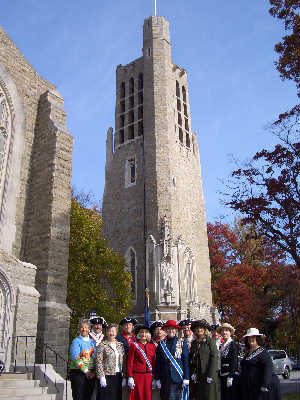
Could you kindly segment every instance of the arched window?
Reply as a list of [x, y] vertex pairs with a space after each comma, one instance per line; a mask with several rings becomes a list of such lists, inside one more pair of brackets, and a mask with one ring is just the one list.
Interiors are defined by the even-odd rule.
[[130, 96], [129, 99], [129, 108], [133, 108], [134, 106], [134, 96]]
[[134, 125], [130, 125], [128, 128], [128, 140], [130, 140], [134, 139]]
[[138, 126], [138, 136], [142, 136], [144, 131], [143, 125], [143, 121], [139, 121]]
[[120, 89], [120, 98], [124, 98], [125, 96], [125, 82], [121, 82]]
[[182, 89], [183, 101], [186, 102], [186, 90], [184, 86], [182, 86]]
[[189, 119], [185, 118], [185, 130], [188, 131], [189, 131], [189, 125], [188, 120]]
[[180, 99], [177, 99], [177, 109], [180, 113], [181, 111], [181, 103]]
[[132, 277], [131, 288], [133, 295], [133, 300], [136, 301], [137, 293], [137, 284], [136, 286], [137, 278], [137, 258], [135, 250], [131, 247], [127, 249], [125, 256], [127, 267], [128, 272], [130, 272]]
[[128, 114], [128, 122], [129, 124], [134, 122], [134, 111], [130, 111]]
[[143, 92], [139, 93], [138, 98], [138, 103], [139, 105], [143, 104], [143, 93], [141, 93]]
[[136, 158], [137, 157], [133, 156], [125, 161], [125, 188], [131, 187], [132, 186], [136, 184], [137, 174], [137, 165]]
[[138, 90], [142, 90], [143, 88], [143, 75], [141, 72], [138, 76]]
[[182, 105], [184, 106], [184, 114], [187, 118], [188, 117], [187, 106], [186, 104]]
[[186, 146], [190, 148], [190, 138], [188, 133], [186, 133]]
[[182, 144], [183, 142], [183, 132], [181, 128], [179, 128], [179, 139]]
[[140, 106], [138, 109], [138, 120], [143, 119], [143, 106]]
[[10, 109], [5, 93], [1, 89], [0, 85], [0, 207], [1, 205], [2, 194], [4, 187], [4, 179], [9, 151], [9, 147], [11, 135], [11, 114]]
[[134, 78], [130, 78], [129, 83], [129, 92], [130, 94], [134, 93]]
[[182, 118], [180, 113], [178, 113], [178, 125], [182, 126]]
[[119, 132], [119, 143], [122, 144], [124, 143], [124, 129], [121, 129]]
[[120, 112], [123, 113], [125, 112], [125, 101], [124, 100], [120, 102]]
[[180, 88], [179, 83], [180, 82], [176, 81], [176, 96], [179, 97], [180, 97]]

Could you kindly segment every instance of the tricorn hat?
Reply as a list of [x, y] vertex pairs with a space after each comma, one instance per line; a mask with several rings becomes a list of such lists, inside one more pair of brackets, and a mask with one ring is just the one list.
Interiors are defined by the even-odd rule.
[[210, 327], [212, 331], [216, 331], [220, 325], [218, 324], [212, 324]]
[[178, 324], [180, 327], [185, 327], [183, 326], [191, 325], [193, 321], [193, 320], [188, 318], [188, 319], [181, 320]]
[[192, 322], [191, 326], [191, 330], [194, 332], [195, 329], [199, 327], [205, 329], [209, 330], [209, 332], [211, 328], [209, 323], [204, 319], [200, 319], [202, 320], [196, 320]]
[[220, 326], [218, 326], [217, 330], [220, 334], [222, 330], [223, 329], [227, 329], [231, 331], [231, 335], [232, 334], [235, 332], [235, 328], [230, 324], [228, 323], [224, 323]]
[[176, 321], [174, 320], [169, 320], [163, 325], [163, 329], [170, 328], [182, 329], [181, 328], [181, 326], [177, 325]]
[[156, 327], [163, 327], [164, 323], [163, 321], [159, 320], [158, 321], [154, 321], [150, 326], [150, 330], [151, 334], [153, 333]]
[[249, 328], [247, 331], [246, 335], [243, 336], [243, 338], [253, 336], [265, 336], [265, 335], [258, 332], [260, 331], [256, 328]]
[[148, 326], [144, 325], [140, 325], [136, 326], [134, 331], [136, 336], [137, 334], [138, 336], [138, 333], [142, 330], [148, 330], [146, 331], [150, 332], [150, 328]]
[[98, 316], [96, 312], [95, 311], [91, 311], [89, 315], [89, 320], [92, 325], [100, 324], [105, 328], [107, 327], [107, 323], [104, 318], [105, 317]]
[[134, 318], [130, 317], [126, 317], [122, 319], [119, 323], [120, 327], [121, 326], [127, 323], [131, 323], [135, 326], [137, 324], [137, 320]]

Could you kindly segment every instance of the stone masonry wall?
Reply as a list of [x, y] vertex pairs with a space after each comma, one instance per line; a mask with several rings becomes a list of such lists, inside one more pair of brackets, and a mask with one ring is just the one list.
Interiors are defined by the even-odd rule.
[[20, 189], [17, 194], [16, 221], [16, 234], [13, 246], [13, 254], [20, 259], [36, 265], [37, 269], [35, 286], [40, 293], [38, 331], [40, 344], [50, 343], [66, 356], [68, 344], [69, 310], [66, 304], [66, 295], [69, 239], [69, 219], [71, 199], [71, 179], [73, 138], [66, 129], [66, 116], [63, 107], [63, 100], [55, 86], [40, 77], [1, 27], [0, 29], [0, 62], [9, 73], [16, 86], [24, 108], [24, 146], [21, 164]]

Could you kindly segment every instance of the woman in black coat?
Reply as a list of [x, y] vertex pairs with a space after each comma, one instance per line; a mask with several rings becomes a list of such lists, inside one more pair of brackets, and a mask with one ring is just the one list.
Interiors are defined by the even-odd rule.
[[221, 395], [221, 400], [233, 400], [238, 399], [237, 387], [238, 371], [238, 347], [237, 343], [233, 341], [231, 337], [235, 330], [233, 326], [227, 323], [223, 323], [219, 328], [218, 326], [218, 332], [220, 332], [224, 340], [220, 347], [219, 351], [220, 355], [220, 373]]
[[249, 328], [245, 337], [245, 355], [241, 363], [241, 368], [240, 387], [242, 396], [242, 400], [281, 400], [280, 384], [277, 376], [273, 372], [273, 366], [271, 358], [267, 350], [261, 346], [262, 344], [262, 336], [256, 328]]

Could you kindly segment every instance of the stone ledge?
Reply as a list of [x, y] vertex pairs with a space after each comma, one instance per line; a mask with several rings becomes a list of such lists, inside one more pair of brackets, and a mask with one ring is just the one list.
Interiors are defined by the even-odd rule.
[[33, 287], [31, 287], [19, 284], [17, 287], [18, 291], [18, 295], [19, 294], [32, 297], [37, 297], [39, 298], [41, 296], [39, 292]]

